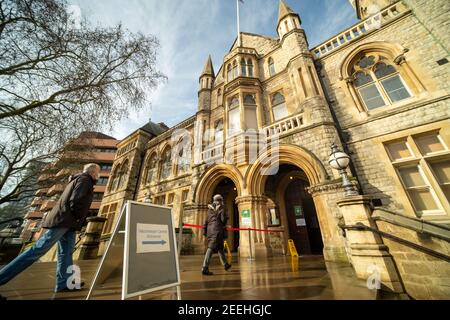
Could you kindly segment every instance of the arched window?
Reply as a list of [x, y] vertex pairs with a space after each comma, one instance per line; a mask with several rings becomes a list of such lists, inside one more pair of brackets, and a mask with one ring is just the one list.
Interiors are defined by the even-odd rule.
[[237, 77], [238, 75], [238, 67], [237, 62], [235, 59], [233, 62], [233, 79]]
[[247, 67], [246, 62], [244, 58], [242, 58], [241, 61], [241, 75], [243, 76], [247, 76]]
[[223, 120], [218, 120], [215, 124], [214, 131], [215, 129], [215, 143], [218, 144], [222, 142], [223, 142]]
[[274, 120], [277, 121], [284, 118], [288, 116], [288, 111], [286, 105], [284, 96], [280, 93], [278, 92], [273, 95], [272, 100], [272, 109]]
[[247, 62], [248, 75], [249, 77], [253, 77], [253, 64], [251, 59], [248, 59]]
[[268, 63], [269, 75], [272, 76], [275, 74], [275, 70], [274, 61], [272, 57], [270, 57], [268, 61]]
[[233, 79], [233, 75], [232, 66], [230, 63], [227, 68], [227, 80], [230, 81]]
[[247, 94], [246, 96], [245, 94], [244, 100], [244, 104], [250, 104], [255, 105], [256, 103], [256, 102], [253, 95], [249, 94]]
[[217, 92], [217, 104], [218, 106], [222, 105], [221, 89], [219, 88]]
[[286, 34], [289, 30], [288, 21], [288, 20], [286, 20], [284, 21], [285, 27]]
[[156, 153], [153, 153], [149, 158], [147, 162], [147, 175], [145, 181], [146, 184], [150, 184], [153, 180], [154, 176], [155, 177], [157, 161]]
[[229, 109], [235, 108], [235, 107], [239, 106], [239, 100], [238, 96], [235, 96], [229, 99]]
[[168, 178], [171, 174], [171, 168], [172, 170], [171, 161], [171, 148], [169, 147], [167, 147], [163, 153], [161, 161], [161, 169], [160, 178], [163, 180]]
[[177, 144], [176, 148], [177, 152], [176, 156], [177, 162], [177, 174], [181, 174], [186, 172], [189, 170], [191, 157], [190, 156], [190, 143], [189, 139], [185, 138], [181, 138]]
[[241, 128], [240, 117], [239, 99], [238, 96], [235, 96], [230, 99], [228, 107], [229, 111], [228, 112], [228, 135], [232, 135], [239, 132]]
[[244, 99], [244, 115], [245, 129], [256, 129], [258, 128], [257, 117], [257, 110], [256, 106], [255, 95], [253, 94], [245, 94]]
[[118, 186], [116, 186], [120, 189], [123, 189], [126, 185], [126, 181], [128, 177], [128, 160], [126, 160], [122, 165], [120, 169], [118, 182]]
[[390, 105], [394, 103], [411, 97], [411, 94], [400, 74], [394, 65], [390, 63], [386, 57], [378, 54], [372, 54], [368, 55], [364, 55], [352, 66], [352, 77], [353, 85], [363, 103], [368, 110], [376, 109], [383, 106]]
[[109, 187], [109, 191], [111, 192], [116, 190], [118, 186], [118, 183], [120, 175], [120, 167], [118, 164], [113, 170], [112, 172], [110, 185]]

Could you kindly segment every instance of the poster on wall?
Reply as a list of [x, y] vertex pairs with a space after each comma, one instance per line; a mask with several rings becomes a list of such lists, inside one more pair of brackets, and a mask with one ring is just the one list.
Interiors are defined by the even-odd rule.
[[294, 206], [294, 211], [296, 219], [296, 225], [299, 226], [306, 226], [306, 222], [304, 217], [303, 210], [302, 206], [298, 205], [299, 206]]
[[241, 222], [242, 226], [251, 226], [250, 210], [248, 209], [244, 209], [241, 214]]
[[276, 210], [275, 208], [271, 208], [270, 211], [271, 219], [272, 225], [279, 225], [279, 220], [276, 214]]

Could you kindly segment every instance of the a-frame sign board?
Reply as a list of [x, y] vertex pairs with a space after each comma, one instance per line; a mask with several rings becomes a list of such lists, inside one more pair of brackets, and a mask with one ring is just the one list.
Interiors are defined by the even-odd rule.
[[121, 300], [176, 286], [178, 299], [181, 299], [180, 292], [180, 275], [174, 224], [171, 208], [151, 204], [132, 201], [127, 201], [121, 211], [105, 252], [97, 269], [90, 289], [86, 299], [94, 298], [93, 292], [109, 280], [113, 279], [114, 274], [121, 271]]

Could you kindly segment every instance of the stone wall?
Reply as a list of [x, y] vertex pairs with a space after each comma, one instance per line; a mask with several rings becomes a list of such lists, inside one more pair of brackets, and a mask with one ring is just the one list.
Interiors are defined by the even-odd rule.
[[[449, 262], [439, 259], [408, 246], [383, 237], [383, 241], [389, 248], [389, 252], [393, 257], [406, 290], [409, 295], [416, 299], [448, 299], [450, 296], [450, 266]], [[450, 242], [441, 239], [383, 221], [377, 221], [376, 223], [379, 230], [431, 249], [449, 256], [450, 254]]]

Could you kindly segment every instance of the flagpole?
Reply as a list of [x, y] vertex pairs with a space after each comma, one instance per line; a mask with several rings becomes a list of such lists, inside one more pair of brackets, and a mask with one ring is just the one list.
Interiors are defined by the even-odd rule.
[[241, 44], [240, 27], [240, 19], [239, 2], [241, 0], [236, 0], [237, 10], [237, 31], [238, 43], [238, 47], [241, 47], [242, 43]]

